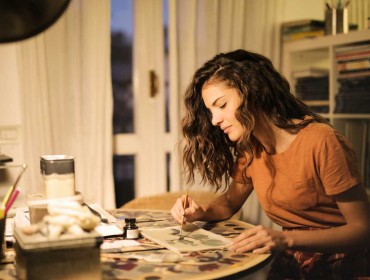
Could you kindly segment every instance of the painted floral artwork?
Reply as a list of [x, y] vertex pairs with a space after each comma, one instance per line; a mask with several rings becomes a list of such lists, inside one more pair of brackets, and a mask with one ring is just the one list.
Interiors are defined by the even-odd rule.
[[187, 224], [183, 226], [183, 230], [180, 233], [180, 226], [167, 227], [163, 228], [148, 229], [144, 229], [141, 231], [142, 235], [156, 243], [169, 249], [173, 251], [180, 252], [199, 251], [225, 247], [231, 243], [230, 239], [224, 237], [201, 228], [199, 226], [192, 224]]

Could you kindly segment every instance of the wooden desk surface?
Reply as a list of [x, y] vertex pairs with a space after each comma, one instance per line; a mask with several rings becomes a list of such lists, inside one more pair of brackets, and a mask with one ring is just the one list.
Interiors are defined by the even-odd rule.
[[[115, 279], [159, 279], [169, 279], [173, 280], [190, 279], [198, 280], [205, 279], [221, 279], [227, 277], [227, 279], [236, 279], [249, 274], [261, 268], [269, 262], [271, 258], [270, 254], [259, 255], [250, 253], [238, 254], [231, 252], [226, 249], [218, 249], [193, 252], [183, 255], [181, 259], [174, 262], [147, 262], [146, 257], [155, 255], [168, 254], [168, 250], [144, 238], [138, 240], [140, 245], [133, 248], [131, 246], [119, 253], [101, 253], [101, 259], [102, 279], [106, 280]], [[110, 211], [113, 215], [117, 217], [120, 226], [124, 226], [124, 218], [131, 217], [136, 217], [139, 228], [150, 227], [165, 227], [177, 225], [168, 211], [154, 210], [140, 210], [118, 209]], [[212, 223], [198, 223], [205, 229], [221, 235], [228, 238], [233, 238], [252, 225], [236, 220], [227, 220], [222, 222]], [[0, 265], [0, 279], [16, 279], [15, 267], [13, 263], [9, 263]], [[112, 237], [111, 239], [122, 239], [119, 237]]]

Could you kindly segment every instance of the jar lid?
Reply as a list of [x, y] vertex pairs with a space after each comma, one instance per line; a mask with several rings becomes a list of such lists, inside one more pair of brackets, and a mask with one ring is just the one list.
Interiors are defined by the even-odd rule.
[[54, 173], [59, 174], [65, 174], [74, 173], [74, 158], [73, 156], [61, 155], [46, 155], [40, 157], [40, 164], [41, 174], [49, 175]]
[[125, 218], [125, 223], [135, 223], [136, 222], [136, 218]]

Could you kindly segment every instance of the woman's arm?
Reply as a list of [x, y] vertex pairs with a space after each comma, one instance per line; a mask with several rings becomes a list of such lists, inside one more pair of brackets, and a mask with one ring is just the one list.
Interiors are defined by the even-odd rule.
[[233, 244], [229, 249], [239, 252], [253, 251], [256, 253], [265, 253], [272, 250], [279, 251], [290, 249], [306, 251], [325, 252], [346, 252], [355, 251], [361, 249], [369, 248], [370, 237], [370, 210], [369, 201], [365, 189], [360, 184], [340, 194], [335, 196], [338, 206], [346, 221], [346, 225], [322, 230], [302, 231], [277, 231], [258, 226], [253, 229], [246, 231], [233, 240]]
[[249, 196], [253, 189], [253, 186], [250, 184], [243, 184], [237, 183], [233, 181], [225, 193], [222, 194], [209, 204], [207, 205], [199, 205], [190, 196], [187, 203], [188, 207], [184, 210], [183, 208], [185, 196], [179, 197], [170, 212], [177, 222], [181, 223], [183, 215], [186, 222], [190, 222], [198, 220], [206, 221], [210, 221], [221, 220], [229, 218], [238, 211]]
[[237, 212], [242, 207], [244, 203], [252, 192], [253, 188], [252, 184], [245, 184], [237, 183], [233, 181], [227, 191], [218, 197], [208, 205], [201, 206], [204, 212], [202, 220], [207, 221], [217, 220], [221, 220], [229, 218]]

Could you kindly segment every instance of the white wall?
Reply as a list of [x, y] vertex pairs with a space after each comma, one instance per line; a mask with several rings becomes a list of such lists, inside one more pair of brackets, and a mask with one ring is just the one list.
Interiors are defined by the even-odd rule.
[[[24, 162], [23, 155], [23, 149], [21, 144], [23, 140], [20, 132], [20, 128], [22, 121], [19, 86], [17, 77], [18, 73], [16, 59], [16, 49], [14, 43], [8, 44], [0, 44], [0, 152], [13, 158], [13, 163], [20, 164]], [[4, 196], [8, 188], [15, 180], [22, 168], [13, 168], [8, 170], [0, 170], [0, 200]], [[14, 205], [22, 205], [24, 202], [24, 197], [22, 193], [16, 201]], [[21, 179], [20, 184], [21, 186], [22, 181]]]
[[289, 21], [303, 19], [314, 19], [323, 20], [324, 18], [325, 4], [325, 0], [284, 0], [284, 13], [283, 17], [284, 21]]

